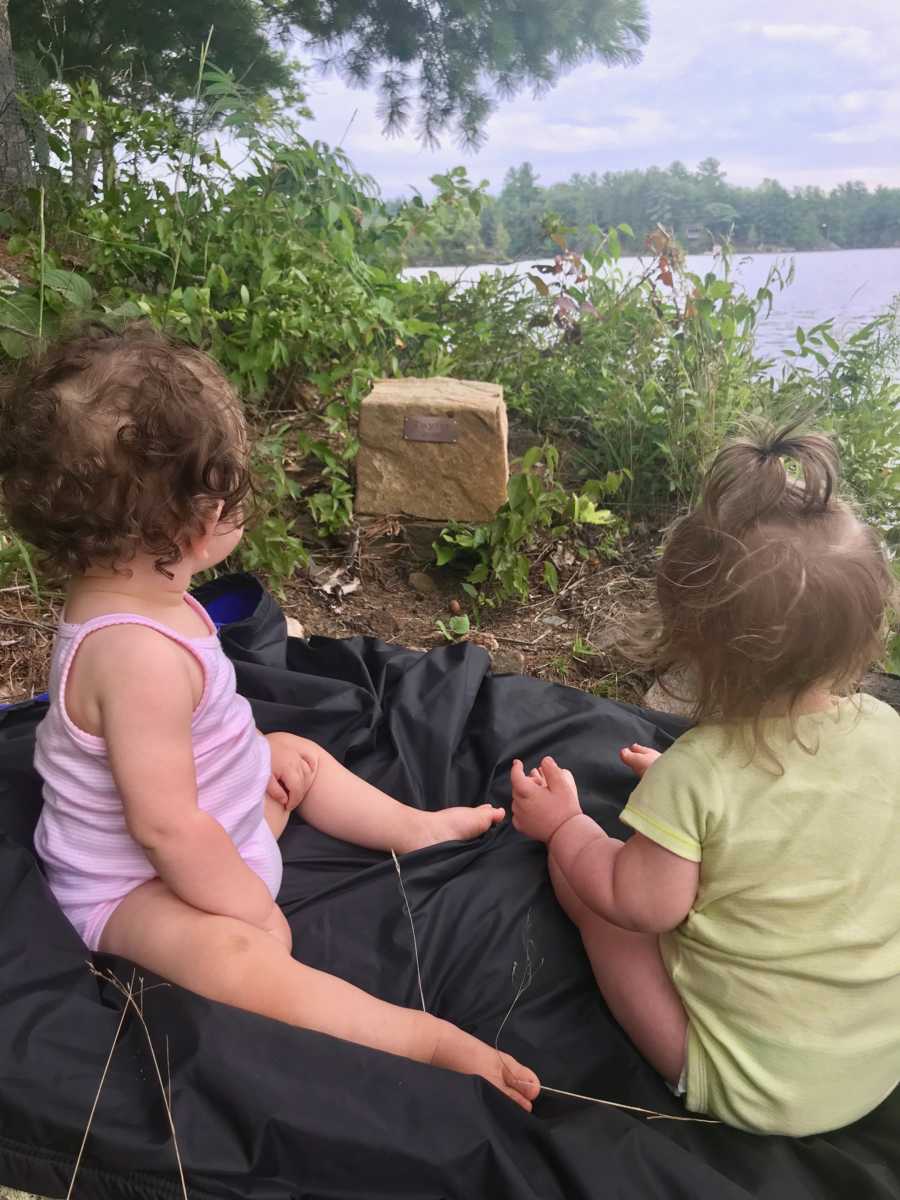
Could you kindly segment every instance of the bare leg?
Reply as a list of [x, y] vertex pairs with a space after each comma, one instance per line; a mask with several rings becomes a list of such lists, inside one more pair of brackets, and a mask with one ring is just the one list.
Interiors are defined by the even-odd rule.
[[302, 753], [313, 766], [313, 778], [300, 807], [300, 813], [309, 824], [332, 836], [367, 848], [402, 853], [450, 840], [464, 840], [479, 836], [504, 817], [504, 810], [487, 804], [473, 808], [455, 807], [436, 812], [424, 812], [400, 803], [347, 770], [317, 744], [305, 739], [297, 739], [302, 745]]
[[297, 962], [277, 938], [242, 921], [206, 913], [182, 902], [159, 878], [140, 886], [127, 896], [111, 916], [101, 938], [101, 951], [120, 955], [198, 994], [248, 1011], [423, 1062], [484, 1077], [527, 1110], [540, 1088], [535, 1074], [507, 1055], [503, 1055], [447, 1022], [427, 1014], [389, 1004], [336, 977]]
[[548, 868], [557, 899], [579, 930], [598, 985], [611, 1012], [641, 1053], [661, 1075], [673, 1085], [678, 1083], [684, 1066], [687, 1018], [677, 992], [662, 962], [657, 935], [623, 930], [587, 908], [577, 897], [551, 852], [548, 856]]

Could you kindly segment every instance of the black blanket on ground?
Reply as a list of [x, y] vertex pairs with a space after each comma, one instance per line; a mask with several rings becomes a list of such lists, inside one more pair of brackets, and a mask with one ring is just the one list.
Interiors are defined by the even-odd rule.
[[[718, 1126], [659, 1121], [548, 1094], [528, 1116], [487, 1084], [279, 1024], [145, 981], [144, 1014], [171, 1086], [175, 1123], [191, 1196], [254, 1200], [595, 1200], [727, 1200], [840, 1197], [893, 1200], [900, 1194], [900, 1093], [851, 1129], [798, 1141], [756, 1137]], [[489, 676], [487, 654], [471, 645], [449, 646], [424, 655], [366, 639], [288, 641], [279, 608], [247, 579], [240, 585], [251, 615], [225, 626], [222, 637], [262, 729], [297, 731], [320, 741], [352, 769], [410, 804], [425, 807], [507, 800], [509, 760], [551, 752], [576, 772], [587, 811], [612, 832], [624, 834], [616, 816], [634, 781], [616, 758], [619, 746], [637, 740], [663, 748], [684, 729], [678, 721], [526, 678]], [[520, 982], [529, 930], [536, 976], [503, 1030], [502, 1046], [536, 1069], [547, 1085], [673, 1113], [683, 1111], [611, 1019], [594, 985], [579, 939], [553, 899], [541, 847], [517, 835], [508, 822], [475, 843], [444, 845], [403, 859], [404, 880], [416, 922], [425, 998], [430, 1009], [491, 1042]], [[0, 726], [0, 1182], [50, 1196], [63, 1196], [122, 1007], [118, 993], [88, 972], [85, 949], [52, 900], [30, 847], [40, 794], [31, 766], [34, 727], [44, 708], [34, 705], [5, 713]], [[285, 869], [281, 903], [292, 924], [296, 956], [396, 1003], [414, 1006], [419, 1001], [410, 930], [390, 858], [333, 841], [294, 819], [283, 838]], [[75, 1195], [96, 1200], [146, 1200], [179, 1196], [172, 1143], [142, 1028], [126, 1021], [95, 1115]], [[128, 963], [99, 958], [125, 982], [133, 975]], [[203, 598], [212, 610], [229, 598], [216, 585]]]

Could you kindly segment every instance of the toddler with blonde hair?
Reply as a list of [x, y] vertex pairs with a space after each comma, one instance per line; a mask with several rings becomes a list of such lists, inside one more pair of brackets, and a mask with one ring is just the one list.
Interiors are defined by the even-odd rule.
[[689, 667], [698, 723], [662, 755], [638, 744], [623, 748], [620, 757], [640, 778], [620, 818], [636, 832], [623, 844], [582, 813], [574, 778], [548, 757], [528, 775], [519, 761], [512, 772], [514, 825], [547, 845], [550, 875], [559, 901], [579, 930], [599, 988], [627, 1035], [691, 1108], [751, 1131], [803, 1135], [831, 1130], [865, 1116], [893, 1091], [900, 1077], [900, 718], [890, 707], [855, 690], [864, 671], [880, 654], [893, 577], [877, 537], [837, 495], [838, 457], [827, 437], [786, 431], [738, 441], [721, 450], [707, 476], [701, 502], [671, 530], [657, 572], [658, 615], [647, 658], [656, 668]]

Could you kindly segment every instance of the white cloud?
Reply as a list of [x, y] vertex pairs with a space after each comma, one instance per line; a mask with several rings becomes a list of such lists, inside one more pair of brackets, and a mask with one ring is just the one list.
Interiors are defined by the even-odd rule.
[[875, 122], [870, 124], [858, 125], [842, 130], [830, 131], [816, 135], [820, 140], [835, 145], [872, 145], [900, 138], [900, 129], [896, 124], [879, 122]]
[[819, 140], [835, 145], [868, 145], [900, 139], [900, 90], [884, 89], [848, 93], [838, 99], [838, 111], [854, 116], [865, 113], [867, 120], [862, 123], [820, 132], [817, 136]]
[[755, 34], [769, 41], [791, 43], [811, 43], [830, 46], [838, 52], [857, 58], [871, 55], [873, 47], [871, 30], [858, 26], [790, 23], [786, 24], [741, 22], [739, 31], [746, 34]]
[[[502, 110], [490, 119], [487, 132], [490, 142], [499, 145], [520, 144], [525, 151], [555, 154], [652, 144], [673, 134], [676, 129], [663, 111], [639, 106], [628, 106], [604, 114], [605, 123], [558, 121], [549, 120], [535, 112], [520, 112]], [[611, 123], [610, 116], [619, 118]]]
[[871, 91], [852, 91], [839, 96], [835, 102], [835, 107], [838, 112], [855, 115], [864, 111], [871, 106], [873, 99], [877, 94]]

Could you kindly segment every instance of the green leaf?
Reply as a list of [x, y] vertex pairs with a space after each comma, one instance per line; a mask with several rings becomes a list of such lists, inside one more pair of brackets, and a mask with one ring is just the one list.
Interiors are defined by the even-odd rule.
[[0, 328], [7, 328], [29, 336], [37, 336], [40, 322], [40, 304], [37, 296], [29, 292], [20, 291], [4, 296], [0, 295]]
[[29, 352], [29, 344], [26, 338], [21, 334], [8, 329], [0, 330], [0, 346], [10, 358], [17, 359], [25, 358]]
[[521, 469], [523, 473], [529, 472], [540, 460], [542, 456], [542, 447], [538, 446], [534, 446], [529, 449], [522, 458], [521, 463]]
[[436, 335], [441, 332], [440, 328], [437, 324], [420, 320], [416, 318], [408, 318], [403, 323], [403, 328], [406, 333], [410, 335]]
[[144, 315], [143, 311], [139, 305], [133, 300], [128, 300], [114, 308], [106, 309], [106, 315], [124, 320], [134, 319]]
[[548, 558], [543, 565], [543, 577], [545, 583], [554, 594], [558, 591], [559, 583], [558, 573], [554, 564]]
[[886, 666], [888, 671], [893, 674], [900, 674], [900, 633], [893, 636], [888, 645], [888, 651], [886, 659]]
[[89, 307], [93, 300], [93, 290], [89, 282], [81, 276], [72, 271], [54, 268], [47, 268], [44, 272], [43, 280], [45, 287], [49, 288], [63, 296], [65, 300], [75, 308], [82, 309]]
[[576, 524], [605, 525], [614, 522], [615, 516], [607, 509], [597, 509], [594, 501], [584, 496], [575, 495], [573, 499], [574, 503], [574, 512], [573, 519]]

